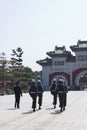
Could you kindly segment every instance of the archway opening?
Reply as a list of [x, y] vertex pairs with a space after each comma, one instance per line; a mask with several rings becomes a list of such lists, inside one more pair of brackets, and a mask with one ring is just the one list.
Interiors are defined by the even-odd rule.
[[79, 82], [80, 88], [80, 89], [84, 90], [82, 89], [87, 89], [87, 73], [85, 74], [80, 76]]

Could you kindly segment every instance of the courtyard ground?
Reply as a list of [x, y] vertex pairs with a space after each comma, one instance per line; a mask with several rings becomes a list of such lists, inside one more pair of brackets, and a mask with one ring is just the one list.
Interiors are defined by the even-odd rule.
[[87, 130], [87, 91], [69, 91], [67, 95], [67, 105], [66, 110], [61, 113], [59, 111], [59, 103], [57, 104], [57, 108], [55, 109], [53, 109], [52, 100], [52, 94], [51, 96], [50, 92], [44, 92], [43, 97], [43, 102], [42, 109], [40, 110], [38, 110], [38, 103], [37, 106], [36, 112], [32, 112], [31, 104], [32, 102], [31, 98], [28, 93], [24, 94], [23, 93], [23, 97], [21, 97], [21, 100], [20, 109], [15, 109], [14, 106], [14, 95], [8, 95], [0, 96], [0, 130]]

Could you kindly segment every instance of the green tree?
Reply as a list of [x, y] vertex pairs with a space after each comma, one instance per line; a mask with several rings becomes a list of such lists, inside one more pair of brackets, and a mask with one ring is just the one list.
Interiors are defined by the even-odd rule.
[[6, 55], [3, 51], [0, 55], [0, 71], [1, 69], [0, 73], [2, 82], [3, 85], [5, 78], [5, 71], [7, 64]]
[[[15, 50], [16, 49], [12, 49], [12, 52], [11, 57], [12, 55], [11, 59], [11, 63], [12, 67], [13, 75], [16, 73], [14, 72], [18, 72], [17, 75], [19, 72], [20, 82], [21, 80], [21, 76], [22, 66], [23, 68], [22, 63], [23, 61], [22, 56], [23, 52], [21, 48], [19, 47]], [[13, 77], [14, 77], [15, 76], [13, 76]]]
[[34, 74], [31, 68], [27, 67], [24, 67], [23, 69], [25, 80], [28, 81], [32, 79], [33, 77], [34, 79]]
[[42, 80], [42, 71], [34, 71], [34, 77], [37, 81], [38, 79]]

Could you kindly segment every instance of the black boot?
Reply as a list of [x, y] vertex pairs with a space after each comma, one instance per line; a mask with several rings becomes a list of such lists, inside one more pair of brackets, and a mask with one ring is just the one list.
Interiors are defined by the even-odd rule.
[[17, 106], [18, 110], [20, 108], [18, 103]]
[[39, 111], [41, 108], [41, 106], [39, 106]]
[[33, 108], [33, 112], [35, 112], [35, 108]]
[[64, 105], [63, 110], [65, 110], [65, 106]]
[[56, 105], [54, 105], [54, 110], [56, 107]]
[[62, 108], [61, 106], [60, 112], [62, 112]]
[[16, 101], [14, 107], [16, 108]]

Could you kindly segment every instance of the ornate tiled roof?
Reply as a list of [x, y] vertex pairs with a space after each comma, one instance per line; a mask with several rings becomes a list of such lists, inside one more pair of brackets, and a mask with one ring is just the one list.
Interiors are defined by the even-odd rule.
[[43, 66], [47, 65], [45, 66], [50, 65], [52, 65], [52, 59], [51, 59], [47, 57], [48, 58], [46, 58], [42, 60], [37, 61], [36, 63], [38, 63], [38, 64]]
[[[56, 46], [55, 45], [54, 51], [47, 52], [46, 54], [51, 57], [58, 57], [56, 58], [61, 57], [66, 57], [66, 62], [76, 62], [76, 56], [73, 56], [70, 51], [67, 51], [65, 47], [65, 46], [60, 47]], [[87, 51], [87, 41], [84, 41], [78, 40], [77, 45], [70, 46], [70, 47], [73, 52], [78, 51]], [[45, 59], [37, 61], [37, 63], [43, 66], [52, 65], [52, 58], [48, 58], [48, 57]]]
[[71, 50], [74, 51], [83, 51], [87, 50], [87, 41], [84, 41], [78, 40], [77, 45], [70, 46]]
[[54, 51], [47, 52], [47, 55], [51, 57], [65, 57], [71, 53], [70, 51], [66, 51], [66, 50], [65, 46], [60, 47], [56, 46], [55, 47]]

